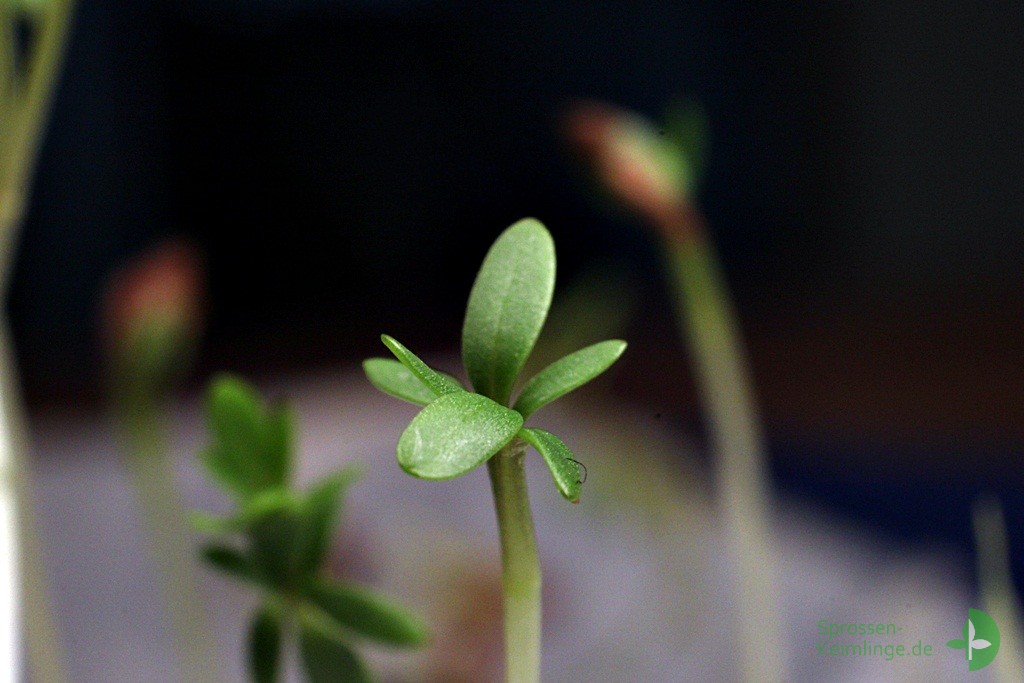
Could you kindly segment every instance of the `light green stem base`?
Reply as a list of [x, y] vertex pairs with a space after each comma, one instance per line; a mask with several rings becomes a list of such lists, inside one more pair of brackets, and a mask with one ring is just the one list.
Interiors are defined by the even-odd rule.
[[[28, 200], [29, 190], [71, 22], [74, 0], [52, 0], [30, 16], [32, 41], [23, 55], [19, 55], [19, 25], [15, 3], [0, 0], [0, 303], [5, 302], [6, 286], [11, 273], [18, 232]], [[32, 503], [28, 467], [23, 454], [27, 446], [25, 418], [16, 371], [16, 365], [5, 316], [0, 316], [0, 448], [0, 495], [3, 507], [11, 511], [8, 530], [2, 535], [12, 546], [0, 549], [7, 556], [3, 563], [11, 575], [0, 579], [19, 583], [17, 592], [12, 585], [2, 590], [20, 597], [22, 611], [12, 605], [13, 621], [23, 614], [29, 678], [36, 683], [60, 683], [67, 679], [47, 588], [42, 546]], [[14, 678], [19, 674], [17, 661], [4, 662], [3, 674]], [[0, 648], [6, 650], [10, 644], [5, 633]]]
[[496, 508], [502, 555], [506, 676], [507, 683], [538, 683], [540, 679], [541, 637], [541, 572], [528, 496], [524, 464], [525, 446], [515, 440], [487, 462]]
[[213, 683], [220, 680], [215, 645], [203, 605], [193, 549], [195, 544], [187, 516], [163, 442], [163, 432], [155, 410], [136, 401], [129, 405], [135, 409], [124, 417], [128, 445], [127, 462], [131, 480], [147, 533], [147, 541], [155, 562], [178, 656], [179, 668], [184, 680], [197, 683]]
[[[15, 627], [19, 616], [24, 618], [24, 640], [27, 647], [29, 678], [38, 683], [62, 683], [68, 679], [62, 658], [59, 635], [49, 594], [47, 573], [33, 500], [29, 469], [25, 457], [28, 444], [24, 408], [21, 402], [14, 356], [6, 321], [0, 321], [0, 474], [0, 497], [11, 515], [11, 529], [3, 535], [16, 543], [15, 547], [1, 549], [10, 555], [5, 559], [13, 586], [7, 587], [21, 603], [20, 609], [14, 608]], [[17, 663], [13, 661], [5, 665], [13, 677], [19, 673]]]
[[984, 497], [974, 502], [973, 521], [980, 591], [985, 609], [998, 625], [1001, 632], [1000, 650], [993, 666], [993, 678], [998, 683], [1015, 683], [1024, 680], [1024, 623], [1021, 616], [1021, 604], [1013, 584], [1006, 524], [1001, 503], [994, 497]]
[[736, 568], [740, 613], [738, 643], [742, 681], [754, 682], [787, 680], [783, 655], [785, 648], [778, 636], [777, 620], [780, 614], [775, 597], [775, 564], [770, 539], [770, 507], [765, 449], [740, 334], [731, 303], [713, 248], [700, 236], [669, 245], [670, 266], [682, 335], [688, 340], [693, 356], [699, 388], [709, 424], [709, 437], [716, 467], [717, 507], [723, 519], [727, 551]]

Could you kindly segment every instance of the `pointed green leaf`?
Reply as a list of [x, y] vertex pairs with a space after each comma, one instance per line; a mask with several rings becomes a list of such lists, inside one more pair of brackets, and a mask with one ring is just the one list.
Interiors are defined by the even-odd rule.
[[278, 680], [279, 662], [281, 647], [281, 624], [277, 610], [269, 605], [264, 605], [256, 614], [251, 625], [249, 635], [249, 667], [252, 680], [256, 683], [274, 683]]
[[262, 447], [260, 462], [262, 470], [260, 489], [284, 486], [290, 481], [291, 473], [295, 417], [290, 407], [286, 405], [279, 405], [268, 408], [262, 427]]
[[957, 639], [947, 641], [946, 645], [953, 649], [966, 649], [967, 645], [965, 640]]
[[270, 489], [254, 495], [241, 503], [241, 508], [236, 514], [224, 517], [202, 512], [192, 512], [189, 517], [193, 527], [199, 531], [215, 534], [228, 534], [245, 532], [258, 519], [271, 512], [291, 506], [294, 502], [294, 495], [286, 489]]
[[407, 348], [395, 339], [387, 335], [381, 335], [382, 341], [402, 364], [411, 372], [437, 397], [464, 390], [457, 381], [433, 370]]
[[302, 536], [302, 523], [299, 512], [302, 502], [292, 492], [285, 492], [286, 497], [282, 499], [282, 505], [268, 510], [249, 524], [248, 531], [251, 541], [252, 560], [261, 579], [273, 588], [281, 590], [290, 590], [297, 579], [295, 572], [296, 560]]
[[239, 530], [235, 517], [225, 517], [200, 511], [191, 511], [188, 516], [190, 525], [197, 531], [209, 534], [224, 534], [234, 532]]
[[349, 467], [326, 478], [311, 489], [299, 509], [299, 515], [301, 520], [300, 535], [296, 540], [297, 544], [296, 570], [300, 575], [312, 572], [318, 568], [323, 561], [329, 549], [333, 534], [340, 512], [343, 491], [360, 476], [358, 468]]
[[207, 400], [207, 416], [212, 443], [203, 453], [202, 458], [213, 477], [229, 488], [238, 491], [249, 490], [249, 470], [248, 455], [257, 449], [256, 435], [259, 429], [260, 417], [259, 399], [248, 385], [234, 377], [224, 376], [216, 379], [211, 383]]
[[506, 405], [514, 383], [535, 344], [551, 304], [555, 277], [555, 253], [553, 241], [547, 229], [536, 219], [523, 219], [504, 231], [490, 249], [480, 269], [470, 294], [462, 334], [462, 354], [465, 367], [476, 391]]
[[353, 632], [371, 639], [396, 646], [417, 647], [425, 644], [429, 636], [427, 626], [417, 617], [386, 597], [368, 588], [318, 578], [308, 586], [306, 593], [307, 598], [340, 625]]
[[236, 578], [249, 582], [259, 583], [259, 576], [250, 559], [237, 549], [229, 546], [218, 544], [211, 544], [203, 547], [201, 553], [204, 560], [213, 567], [222, 572]]
[[336, 629], [311, 615], [308, 611], [304, 611], [301, 617], [300, 636], [300, 648], [304, 668], [310, 683], [369, 683], [373, 680], [366, 668], [351, 648], [338, 633]]
[[621, 355], [626, 347], [626, 342], [618, 340], [610, 340], [595, 344], [575, 352], [551, 364], [530, 380], [516, 401], [514, 408], [526, 418], [536, 410], [587, 383], [608, 369]]
[[[373, 358], [363, 361], [363, 369], [369, 380], [376, 388], [383, 392], [409, 402], [423, 406], [431, 402], [439, 396], [433, 391], [400, 362], [394, 359]], [[461, 385], [456, 378], [441, 372], [436, 372], [442, 377], [461, 389]]]
[[290, 509], [295, 505], [295, 495], [290, 489], [271, 489], [257, 494], [243, 502], [240, 510], [233, 520], [241, 530], [247, 529], [251, 524], [268, 515], [277, 512]]
[[292, 415], [287, 409], [265, 410], [257, 393], [243, 381], [230, 376], [223, 376], [212, 382], [206, 406], [212, 443], [202, 453], [203, 462], [212, 475], [228, 489], [244, 497], [251, 496], [267, 489], [284, 485], [290, 476], [292, 440]]
[[519, 434], [542, 455], [550, 470], [557, 488], [566, 499], [572, 502], [578, 501], [580, 494], [580, 486], [581, 482], [579, 466], [575, 461], [572, 453], [564, 443], [555, 435], [542, 429], [523, 428]]
[[514, 438], [524, 421], [520, 414], [478, 394], [467, 392], [444, 395], [423, 409], [412, 421], [400, 437], [397, 447], [399, 465], [408, 473], [421, 478], [438, 480], [454, 478], [483, 463]]

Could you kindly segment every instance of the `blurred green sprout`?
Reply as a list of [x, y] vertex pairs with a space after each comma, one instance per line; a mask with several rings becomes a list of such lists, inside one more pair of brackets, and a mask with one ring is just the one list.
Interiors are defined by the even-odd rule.
[[414, 647], [425, 645], [429, 633], [420, 620], [389, 599], [368, 588], [328, 577], [323, 570], [346, 490], [359, 477], [356, 470], [348, 467], [315, 483], [304, 492], [292, 486], [294, 418], [287, 406], [265, 406], [253, 388], [237, 378], [223, 375], [211, 383], [206, 409], [211, 439], [200, 458], [212, 477], [237, 502], [235, 514], [225, 517], [196, 513], [194, 525], [219, 539], [203, 548], [203, 557], [211, 566], [258, 589], [264, 597], [252, 620], [249, 638], [249, 667], [254, 682], [271, 683], [283, 679], [281, 660], [286, 638], [296, 638], [305, 672], [310, 682], [341, 681], [357, 683], [374, 680], [354, 648], [359, 640], [369, 640], [391, 646]]

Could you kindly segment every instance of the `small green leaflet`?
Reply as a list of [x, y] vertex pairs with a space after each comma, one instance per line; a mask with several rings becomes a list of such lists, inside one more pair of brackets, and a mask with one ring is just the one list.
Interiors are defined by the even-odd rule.
[[254, 683], [277, 683], [281, 645], [281, 626], [278, 611], [268, 602], [259, 609], [254, 617], [249, 634], [249, 667]]
[[296, 579], [295, 570], [302, 531], [302, 521], [298, 514], [299, 502], [296, 500], [286, 508], [272, 511], [256, 520], [251, 526], [249, 532], [253, 563], [266, 586], [274, 590], [286, 590]]
[[[403, 400], [419, 405], [425, 406], [439, 396], [399, 361], [393, 359], [377, 358], [372, 358], [363, 362], [363, 369], [370, 382], [378, 389], [383, 392]], [[440, 372], [435, 373], [461, 389], [461, 385], [456, 378]]]
[[555, 435], [542, 429], [530, 428], [522, 428], [518, 434], [539, 452], [546, 462], [560, 493], [568, 500], [572, 502], [577, 502], [580, 495], [580, 487], [581, 483], [579, 466], [573, 458], [573, 454], [563, 442]]
[[626, 342], [618, 340], [609, 340], [592, 345], [568, 355], [550, 365], [532, 378], [523, 390], [513, 407], [526, 418], [541, 407], [582, 386], [608, 369], [621, 355], [626, 347]]
[[422, 621], [379, 593], [368, 588], [321, 579], [317, 579], [306, 589], [305, 597], [340, 625], [357, 634], [384, 643], [399, 646], [420, 646], [426, 643], [429, 633]]
[[290, 476], [293, 433], [293, 416], [287, 408], [267, 409], [258, 395], [249, 385], [232, 376], [223, 376], [212, 382], [207, 401], [207, 413], [212, 443], [202, 452], [202, 460], [212, 475], [226, 487], [245, 499], [269, 489], [284, 486]]
[[240, 551], [233, 547], [221, 544], [210, 544], [203, 547], [201, 553], [204, 560], [219, 571], [239, 579], [257, 584], [262, 583], [261, 578], [249, 559]]
[[381, 336], [382, 342], [388, 347], [399, 361], [404, 365], [425, 385], [437, 396], [463, 391], [461, 386], [456, 380], [448, 378], [430, 368], [422, 360], [394, 338], [385, 334]]
[[307, 609], [301, 611], [300, 624], [300, 650], [305, 672], [310, 683], [369, 683], [373, 680], [368, 671], [346, 641], [343, 634], [325, 618]]
[[217, 534], [223, 534], [243, 532], [250, 528], [253, 523], [269, 513], [289, 507], [294, 503], [295, 497], [292, 491], [285, 489], [269, 489], [244, 500], [240, 505], [241, 509], [233, 515], [224, 517], [202, 512], [193, 512], [190, 516], [190, 521], [195, 529], [206, 533]]
[[513, 439], [523, 424], [523, 418], [518, 412], [504, 407], [484, 396], [462, 391], [442, 396], [427, 406], [414, 418], [400, 437], [397, 447], [397, 455], [400, 466], [408, 473], [421, 478], [439, 480], [454, 478], [480, 465]]
[[553, 241], [547, 229], [536, 219], [523, 219], [504, 231], [490, 249], [480, 269], [470, 294], [462, 334], [462, 351], [465, 368], [476, 391], [502, 404], [507, 404], [513, 385], [535, 344], [550, 307], [555, 282], [555, 253]]
[[361, 475], [358, 468], [348, 467], [320, 481], [308, 492], [298, 508], [299, 524], [296, 542], [296, 570], [301, 574], [314, 572], [325, 560], [332, 541], [342, 502], [342, 493]]

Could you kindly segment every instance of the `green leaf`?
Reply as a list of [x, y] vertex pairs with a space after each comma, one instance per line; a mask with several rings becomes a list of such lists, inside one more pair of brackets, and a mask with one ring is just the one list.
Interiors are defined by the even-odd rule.
[[523, 428], [518, 434], [537, 450], [545, 460], [559, 491], [568, 501], [577, 502], [580, 495], [580, 473], [579, 466], [567, 446], [556, 435], [541, 429]]
[[236, 548], [219, 544], [211, 544], [203, 547], [201, 551], [202, 558], [214, 568], [233, 577], [249, 582], [260, 583], [259, 575], [249, 558]]
[[292, 590], [297, 580], [295, 573], [296, 560], [302, 534], [302, 523], [299, 511], [302, 502], [292, 492], [286, 492], [287, 498], [282, 499], [284, 504], [271, 509], [252, 521], [249, 527], [253, 563], [262, 579], [270, 586], [277, 590], [287, 591]]
[[300, 534], [297, 540], [296, 571], [301, 575], [312, 572], [320, 566], [328, 552], [340, 510], [342, 492], [360, 476], [359, 468], [349, 467], [326, 478], [313, 487], [299, 508], [299, 515], [301, 520]]
[[294, 504], [294, 495], [286, 489], [270, 489], [254, 495], [241, 503], [241, 510], [231, 516], [223, 517], [201, 512], [192, 512], [189, 517], [193, 527], [200, 531], [215, 534], [224, 534], [239, 533], [247, 531], [253, 523], [265, 515], [275, 511], [287, 508]]
[[553, 363], [532, 378], [523, 390], [513, 407], [526, 418], [536, 410], [587, 383], [608, 369], [620, 356], [626, 348], [626, 342], [618, 340], [610, 340], [595, 344], [575, 352]]
[[472, 469], [488, 459], [515, 437], [524, 420], [520, 414], [478, 394], [465, 392], [442, 396], [423, 409], [412, 421], [400, 437], [397, 447], [399, 465], [408, 473], [421, 478], [439, 480], [454, 478]]
[[349, 584], [318, 579], [307, 588], [306, 597], [341, 626], [370, 639], [397, 646], [416, 647], [424, 645], [429, 637], [428, 629], [420, 619], [386, 597], [370, 589]]
[[489, 250], [470, 293], [462, 334], [462, 354], [465, 367], [476, 391], [506, 405], [514, 383], [535, 344], [551, 304], [555, 277], [555, 254], [553, 241], [547, 229], [536, 219], [524, 219], [507, 228]]
[[305, 671], [310, 683], [368, 683], [373, 680], [365, 666], [338, 632], [322, 619], [318, 619], [307, 611], [301, 615], [300, 648]]
[[261, 490], [272, 487], [286, 486], [291, 477], [292, 455], [294, 444], [294, 433], [295, 417], [289, 406], [279, 405], [268, 409], [263, 423], [262, 434], [263, 448], [261, 452], [262, 479]]
[[[410, 371], [407, 367], [397, 360], [380, 358], [372, 358], [363, 361], [363, 369], [369, 380], [376, 388], [383, 392], [409, 402], [423, 406], [431, 402], [439, 396]], [[437, 372], [440, 376], [461, 389], [461, 385], [457, 379], [444, 373]]]
[[293, 422], [292, 414], [286, 409], [266, 410], [256, 392], [244, 382], [234, 377], [224, 376], [211, 383], [207, 404], [211, 443], [202, 454], [203, 462], [214, 477], [230, 490], [244, 497], [249, 497], [267, 489], [285, 485], [290, 476]]
[[197, 531], [210, 534], [224, 534], [234, 532], [239, 530], [235, 517], [224, 517], [200, 511], [191, 511], [188, 516], [190, 525]]
[[249, 635], [249, 667], [252, 680], [256, 683], [274, 683], [278, 680], [279, 662], [281, 647], [281, 625], [278, 613], [271, 605], [265, 604], [256, 614], [251, 625]]
[[387, 335], [381, 335], [381, 340], [404, 366], [428, 388], [431, 392], [437, 396], [463, 391], [458, 381], [444, 375], [433, 370], [407, 348], [395, 339]]

